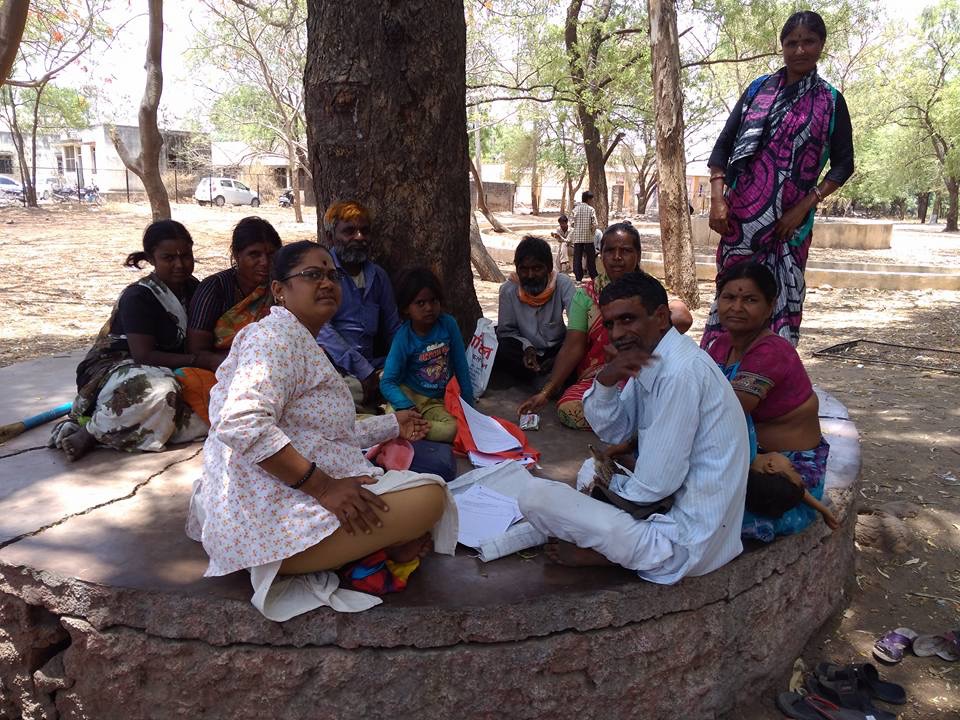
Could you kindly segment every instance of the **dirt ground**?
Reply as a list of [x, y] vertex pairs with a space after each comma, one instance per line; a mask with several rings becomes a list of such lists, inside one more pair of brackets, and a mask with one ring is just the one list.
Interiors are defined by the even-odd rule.
[[[873, 641], [889, 629], [904, 625], [922, 633], [940, 633], [960, 626], [960, 375], [907, 367], [812, 357], [815, 350], [855, 338], [952, 350], [960, 350], [960, 292], [847, 290], [809, 288], [800, 351], [813, 381], [845, 402], [861, 433], [863, 460], [856, 578], [836, 580], [853, 588], [849, 608], [814, 635], [801, 657], [808, 668], [823, 660], [845, 663], [869, 661]], [[0, 301], [5, 315], [0, 335], [0, 365], [87, 347], [105, 320], [119, 291], [139, 275], [121, 266], [124, 255], [140, 248], [140, 234], [150, 215], [146, 206], [108, 205], [103, 208], [52, 206], [30, 211], [19, 208], [0, 208]], [[910, 701], [899, 716], [905, 720], [960, 717], [960, 663], [909, 656], [900, 665], [880, 669], [884, 677], [906, 685]], [[897, 225], [892, 250], [858, 253], [813, 249], [812, 259], [960, 266], [960, 237], [924, 227]], [[186, 224], [195, 238], [196, 276], [203, 277], [227, 266], [230, 229], [250, 208], [203, 208], [187, 204], [175, 206], [174, 217]], [[273, 222], [285, 241], [315, 237], [316, 219], [311, 213], [297, 226], [290, 210], [259, 208], [259, 214]], [[735, 717], [757, 720], [780, 717], [769, 698], [755, 708], [743, 708]], [[485, 314], [496, 316], [496, 285], [476, 281]], [[694, 338], [702, 330], [707, 308], [695, 312]], [[710, 286], [701, 283], [701, 297], [710, 297]]]

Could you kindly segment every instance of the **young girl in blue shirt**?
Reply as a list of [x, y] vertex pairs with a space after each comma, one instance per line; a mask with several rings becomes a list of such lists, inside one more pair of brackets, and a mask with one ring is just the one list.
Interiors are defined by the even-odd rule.
[[442, 311], [443, 295], [439, 280], [427, 268], [413, 268], [402, 273], [395, 284], [397, 306], [404, 321], [394, 338], [386, 360], [380, 383], [381, 392], [389, 404], [387, 411], [416, 408], [431, 427], [426, 439], [439, 442], [452, 442], [456, 434], [456, 419], [445, 410], [444, 399], [447, 383], [453, 376], [457, 377], [463, 399], [473, 405], [473, 392], [464, 345], [457, 323], [452, 316]]

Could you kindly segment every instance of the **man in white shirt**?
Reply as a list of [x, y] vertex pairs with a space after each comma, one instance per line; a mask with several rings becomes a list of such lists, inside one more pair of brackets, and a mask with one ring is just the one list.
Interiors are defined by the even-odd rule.
[[629, 273], [603, 290], [599, 302], [611, 342], [607, 362], [584, 397], [584, 414], [597, 435], [608, 444], [622, 443], [638, 435], [638, 457], [633, 473], [614, 475], [608, 489], [630, 503], [648, 504], [673, 495], [672, 509], [640, 521], [611, 504], [587, 496], [562, 483], [542, 480], [533, 483], [519, 500], [522, 513], [539, 530], [559, 540], [547, 549], [552, 560], [569, 565], [617, 564], [636, 571], [641, 578], [669, 585], [688, 575], [702, 575], [719, 568], [742, 552], [740, 537], [749, 460], [749, 448], [745, 414], [728, 381], [709, 356], [671, 326], [667, 294], [658, 280], [641, 271]]
[[595, 209], [590, 205], [594, 197], [592, 192], [586, 191], [582, 193], [582, 202], [576, 204], [573, 212], [572, 225], [569, 237], [574, 249], [574, 274], [578, 283], [583, 280], [583, 262], [586, 261], [588, 274], [591, 279], [597, 277], [596, 262], [595, 233], [599, 228]]

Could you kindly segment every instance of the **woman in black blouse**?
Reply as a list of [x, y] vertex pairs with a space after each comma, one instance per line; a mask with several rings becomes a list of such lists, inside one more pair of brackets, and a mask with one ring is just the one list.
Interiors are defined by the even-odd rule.
[[124, 289], [93, 346], [77, 368], [78, 393], [69, 417], [56, 426], [49, 445], [61, 448], [71, 462], [84, 455], [96, 442], [119, 450], [161, 451], [168, 442], [186, 442], [205, 435], [208, 426], [194, 414], [182, 398], [181, 386], [174, 373], [175, 367], [215, 367], [216, 357], [209, 352], [187, 353], [185, 346], [187, 319], [186, 308], [199, 282], [193, 277], [194, 262], [191, 236], [183, 225], [173, 220], [159, 220], [147, 227], [143, 236], [143, 250], [129, 255], [124, 265], [138, 269], [144, 260], [154, 267], [152, 272]]

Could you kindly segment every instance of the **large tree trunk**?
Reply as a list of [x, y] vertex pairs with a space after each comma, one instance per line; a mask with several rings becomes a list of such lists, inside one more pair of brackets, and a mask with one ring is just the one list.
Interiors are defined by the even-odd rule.
[[171, 218], [171, 211], [168, 194], [161, 177], [159, 165], [163, 139], [158, 127], [158, 108], [163, 87], [163, 78], [162, 74], [163, 8], [162, 0], [149, 0], [149, 28], [145, 67], [147, 79], [138, 114], [138, 120], [141, 149], [137, 156], [132, 155], [117, 132], [115, 127], [111, 128], [111, 138], [121, 160], [128, 169], [139, 177], [146, 191], [154, 220]]
[[945, 184], [948, 194], [948, 207], [946, 217], [946, 224], [943, 232], [958, 232], [958, 196], [960, 196], [960, 178], [951, 176], [945, 179]]
[[479, 170], [471, 158], [469, 166], [475, 184], [477, 195], [477, 203], [478, 209], [482, 212], [494, 231], [500, 233], [508, 232], [507, 228], [497, 219], [489, 209], [486, 203], [485, 194]]
[[597, 215], [598, 224], [601, 229], [607, 227], [609, 212], [609, 201], [605, 170], [605, 158], [600, 131], [597, 126], [595, 117], [585, 105], [578, 104], [577, 109], [583, 131], [584, 143], [584, 151], [587, 163], [588, 183], [588, 190], [594, 194], [593, 205]]
[[686, 186], [684, 142], [684, 129], [680, 83], [680, 66], [675, 6], [673, 0], [648, 0], [653, 84], [655, 111], [659, 204], [659, 215], [666, 285], [694, 310], [700, 304]]
[[4, 0], [0, 6], [0, 86], [6, 81], [13, 66], [25, 26], [29, 8], [29, 0]]
[[481, 280], [491, 282], [504, 282], [505, 278], [498, 266], [488, 252], [484, 245], [475, 213], [471, 213], [470, 222], [470, 236], [471, 262]]
[[372, 210], [375, 259], [392, 271], [414, 264], [428, 266], [441, 279], [450, 310], [465, 335], [472, 333], [480, 312], [470, 265], [470, 208], [465, 76], [466, 28], [462, 0], [439, 3], [426, 0], [349, 0], [337, 3], [308, 0], [308, 48], [305, 73], [305, 102], [310, 160], [319, 207], [325, 207], [335, 199], [356, 199]]

